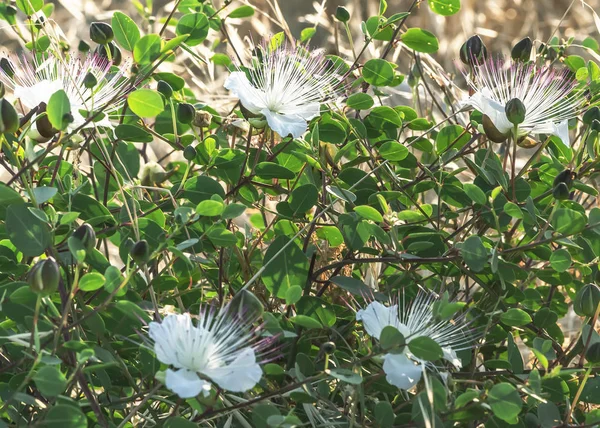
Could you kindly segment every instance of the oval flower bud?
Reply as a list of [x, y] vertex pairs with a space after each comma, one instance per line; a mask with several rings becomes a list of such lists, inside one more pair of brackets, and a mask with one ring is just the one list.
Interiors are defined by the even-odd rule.
[[5, 86], [3, 82], [0, 82], [0, 98], [3, 98], [5, 94]]
[[86, 251], [91, 251], [95, 247], [96, 243], [96, 235], [94, 230], [92, 226], [86, 223], [85, 223], [79, 227], [74, 231], [72, 236], [81, 241], [82, 244]]
[[342, 6], [338, 6], [336, 10], [335, 17], [335, 18], [341, 22], [345, 23], [349, 21], [350, 17], [350, 13], [349, 12], [346, 8]]
[[191, 124], [194, 119], [196, 111], [193, 105], [186, 103], [180, 103], [177, 108], [177, 120], [184, 124]]
[[166, 82], [162, 80], [160, 80], [159, 82], [158, 80], [157, 88], [158, 92], [159, 92], [168, 99], [172, 97], [173, 93], [173, 90], [171, 86]]
[[57, 290], [60, 279], [60, 272], [59, 267], [53, 257], [47, 257], [49, 258], [37, 262], [30, 271], [27, 278], [32, 292], [38, 294], [47, 295]]
[[524, 122], [526, 113], [526, 108], [522, 101], [517, 98], [513, 98], [506, 103], [505, 108], [505, 112], [508, 120], [514, 125], [518, 125]]
[[[105, 59], [110, 59], [115, 66], [119, 66], [122, 61], [122, 55], [120, 49], [112, 42], [106, 45], [101, 45], [96, 48], [95, 53]], [[110, 58], [108, 53], [108, 52], [110, 52]]]
[[16, 131], [19, 127], [19, 118], [17, 113], [15, 109], [11, 103], [2, 97], [0, 100], [0, 133], [11, 133]]
[[0, 58], [0, 68], [10, 79], [14, 78], [15, 70], [14, 66], [9, 59], [5, 58]]
[[575, 313], [581, 316], [593, 317], [600, 302], [600, 289], [597, 285], [589, 283], [585, 285], [577, 292], [573, 306]]
[[78, 51], [84, 53], [86, 53], [90, 51], [90, 45], [86, 42], [82, 40], [81, 39], [78, 45]]
[[586, 359], [590, 362], [596, 364], [596, 363], [600, 363], [600, 342], [596, 342], [596, 343], [591, 344], [586, 353]]
[[528, 36], [520, 41], [512, 48], [511, 52], [511, 56], [513, 60], [518, 61], [529, 61], [531, 54], [531, 52], [533, 45], [532, 41]]
[[130, 251], [130, 254], [133, 260], [140, 266], [146, 264], [150, 257], [150, 249], [148, 244], [146, 240], [140, 240], [134, 244]]
[[570, 189], [574, 179], [576, 178], [576, 173], [569, 169], [565, 169], [556, 176], [554, 180], [553, 185], [556, 186], [560, 183], [564, 183]]
[[329, 341], [327, 342], [326, 342], [321, 345], [321, 352], [329, 355], [334, 353], [336, 349], [336, 346], [334, 342]]
[[465, 42], [462, 46], [460, 50], [460, 58], [463, 63], [470, 66], [473, 62], [478, 63], [482, 62], [487, 56], [487, 49], [485, 45], [481, 39], [478, 35], [474, 35]]
[[87, 72], [83, 80], [83, 85], [84, 83], [85, 88], [90, 89], [94, 88], [98, 83], [98, 81], [96, 77], [91, 72]]
[[106, 23], [100, 22], [93, 22], [90, 26], [90, 37], [92, 41], [101, 45], [105, 45], [111, 42], [114, 37], [114, 33], [110, 25]]
[[565, 200], [569, 199], [570, 195], [570, 191], [568, 187], [565, 183], [559, 182], [553, 189], [553, 197], [558, 200]]
[[588, 125], [588, 126], [592, 124], [594, 120], [600, 120], [600, 110], [597, 106], [593, 106], [585, 112], [582, 118], [584, 124]]
[[197, 155], [197, 151], [192, 145], [185, 147], [184, 152], [183, 150], [183, 155], [186, 160], [190, 161], [194, 160]]

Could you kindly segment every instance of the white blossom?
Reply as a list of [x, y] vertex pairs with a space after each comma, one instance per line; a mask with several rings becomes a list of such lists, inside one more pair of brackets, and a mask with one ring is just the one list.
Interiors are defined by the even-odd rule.
[[[433, 293], [420, 291], [412, 303], [406, 305], [405, 302], [388, 306], [376, 301], [371, 302], [365, 309], [358, 310], [356, 314], [357, 321], [362, 321], [365, 331], [374, 338], [379, 339], [382, 331], [386, 326], [393, 326], [404, 336], [407, 346], [414, 338], [424, 336], [433, 340], [439, 344], [443, 352], [443, 359], [449, 362], [456, 368], [460, 368], [462, 364], [455, 352], [470, 348], [475, 338], [461, 316], [452, 320], [435, 320], [433, 310], [433, 305], [438, 299]], [[383, 369], [390, 384], [402, 389], [409, 389], [418, 383], [427, 365], [434, 367], [432, 364], [415, 357], [405, 345], [401, 353], [388, 353], [383, 356]]]
[[241, 104], [254, 115], [264, 115], [270, 128], [283, 137], [290, 135], [294, 138], [302, 137], [308, 126], [308, 121], [320, 115], [321, 104], [334, 94], [341, 83], [337, 68], [321, 54], [308, 52], [300, 48], [291, 48], [287, 46], [282, 46], [272, 50], [266, 47], [260, 50], [262, 56], [247, 72], [240, 70], [232, 72], [226, 81], [224, 86], [240, 99]]
[[578, 83], [567, 68], [560, 70], [550, 66], [538, 66], [532, 63], [516, 62], [490, 58], [474, 67], [467, 81], [475, 94], [462, 102], [463, 106], [473, 107], [488, 117], [500, 133], [507, 135], [515, 127], [506, 117], [505, 108], [508, 101], [516, 98], [522, 102], [526, 110], [525, 119], [518, 127], [518, 137], [530, 134], [551, 134], [559, 137], [565, 145], [570, 145], [568, 125], [568, 121], [578, 115], [582, 110], [585, 98], [582, 92], [574, 90]]

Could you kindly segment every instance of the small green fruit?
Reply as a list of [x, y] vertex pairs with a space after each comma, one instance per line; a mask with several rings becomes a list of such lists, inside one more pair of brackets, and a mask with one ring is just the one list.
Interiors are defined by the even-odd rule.
[[600, 302], [600, 289], [597, 285], [589, 283], [583, 286], [577, 293], [573, 304], [573, 308], [576, 314], [582, 316], [593, 317]]
[[184, 148], [183, 154], [184, 158], [189, 161], [193, 161], [196, 158], [197, 154], [197, 150], [191, 145]]
[[32, 292], [43, 295], [48, 295], [57, 290], [60, 279], [60, 272], [59, 267], [53, 257], [47, 257], [49, 258], [37, 262], [30, 271], [27, 278]]

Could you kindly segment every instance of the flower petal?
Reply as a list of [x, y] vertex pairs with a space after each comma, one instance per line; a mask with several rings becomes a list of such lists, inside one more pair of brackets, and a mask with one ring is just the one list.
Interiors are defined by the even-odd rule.
[[568, 120], [563, 121], [558, 123], [552, 123], [552, 129], [551, 134], [556, 136], [560, 138], [563, 144], [565, 144], [568, 148], [570, 145], [570, 139], [569, 135]]
[[192, 398], [196, 396], [202, 391], [204, 396], [208, 396], [211, 388], [211, 384], [203, 380], [194, 372], [184, 369], [176, 370], [166, 369], [166, 387], [182, 398]]
[[266, 118], [270, 128], [278, 133], [280, 136], [285, 137], [291, 134], [293, 138], [298, 138], [304, 134], [308, 127], [307, 121], [301, 116], [293, 114], [280, 114], [269, 110], [265, 108], [260, 111]]
[[356, 318], [357, 321], [362, 321], [365, 329], [368, 334], [374, 338], [379, 339], [383, 328], [387, 326], [394, 326], [406, 337], [410, 335], [410, 332], [404, 324], [400, 323], [398, 316], [398, 305], [394, 305], [387, 307], [379, 302], [373, 301], [363, 310], [357, 311]]
[[452, 348], [448, 347], [444, 347], [442, 348], [443, 354], [443, 358], [449, 362], [457, 369], [461, 368], [462, 366], [462, 362], [458, 357], [456, 353]]
[[15, 85], [14, 92], [14, 96], [19, 99], [29, 109], [36, 107], [43, 102], [47, 104], [51, 96], [59, 90], [63, 89], [61, 81], [40, 80], [41, 81], [31, 86], [23, 86]]
[[289, 115], [295, 115], [299, 116], [305, 120], [308, 121], [320, 115], [320, 103], [308, 103], [310, 104], [292, 105], [284, 105], [278, 113]]
[[261, 91], [254, 87], [248, 79], [245, 73], [241, 71], [232, 72], [225, 81], [224, 87], [232, 92], [240, 101], [245, 108], [255, 114], [259, 114], [262, 109], [266, 108], [266, 105], [264, 101], [264, 95]]
[[418, 383], [422, 375], [423, 366], [412, 361], [404, 354], [386, 354], [384, 357], [383, 369], [386, 374], [386, 380], [391, 384], [401, 389], [408, 390]]
[[262, 371], [260, 367], [256, 362], [255, 352], [252, 348], [248, 347], [240, 352], [237, 357], [226, 366], [206, 369], [201, 372], [207, 376], [223, 389], [233, 392], [244, 392], [252, 388], [258, 383], [262, 376]]
[[506, 115], [504, 106], [499, 103], [490, 97], [486, 96], [483, 92], [481, 95], [481, 112], [489, 117], [492, 121], [494, 125], [501, 133], [505, 134], [513, 128], [513, 124], [508, 120]]
[[194, 328], [189, 313], [183, 314], [171, 314], [164, 318], [161, 323], [151, 322], [149, 326], [149, 336], [155, 341], [154, 350], [159, 361], [165, 364], [172, 365], [177, 368], [183, 368], [178, 355], [178, 340], [182, 333]]

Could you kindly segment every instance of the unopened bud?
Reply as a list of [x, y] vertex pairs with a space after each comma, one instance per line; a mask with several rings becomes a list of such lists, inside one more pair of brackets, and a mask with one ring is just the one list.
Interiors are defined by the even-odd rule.
[[595, 364], [600, 363], [600, 342], [597, 342], [590, 345], [585, 355], [586, 359], [590, 362]]
[[570, 195], [570, 191], [567, 185], [566, 184], [561, 182], [554, 186], [553, 191], [553, 197], [558, 200], [565, 200], [569, 199]]
[[600, 110], [597, 106], [593, 106], [585, 112], [582, 118], [583, 122], [587, 125], [591, 125], [594, 120], [600, 120]]
[[192, 145], [185, 147], [184, 152], [183, 150], [183, 155], [186, 160], [191, 161], [195, 159], [197, 155], [197, 151]]
[[[96, 48], [95, 52], [100, 56], [107, 59], [111, 60], [114, 65], [118, 66], [122, 61], [122, 55], [120, 49], [112, 42], [106, 45], [101, 45]], [[110, 51], [110, 56], [108, 55]], [[108, 52], [107, 50], [108, 47]]]
[[60, 279], [60, 272], [59, 267], [53, 257], [47, 257], [49, 258], [37, 262], [30, 271], [27, 278], [32, 292], [38, 294], [47, 295], [57, 290]]
[[321, 346], [321, 351], [326, 354], [330, 355], [334, 353], [336, 349], [336, 346], [334, 342], [329, 341], [324, 343]]
[[600, 303], [600, 289], [597, 285], [589, 283], [583, 286], [577, 293], [572, 307], [577, 315], [590, 317], [594, 316], [598, 306]]
[[88, 72], [85, 76], [83, 82], [85, 87], [89, 89], [91, 89], [95, 87], [98, 83], [97, 78], [90, 72]]
[[3, 98], [5, 94], [5, 86], [3, 82], [0, 82], [0, 98]]
[[210, 126], [210, 125], [212, 121], [212, 114], [207, 111], [201, 110], [199, 110], [195, 112], [194, 120], [193, 121], [193, 125], [202, 128]]
[[338, 6], [336, 10], [335, 17], [335, 18], [341, 22], [345, 23], [349, 21], [350, 19], [350, 14], [348, 10], [344, 7], [342, 6]]
[[499, 143], [503, 143], [508, 137], [508, 133], [504, 134], [497, 129], [492, 120], [488, 116], [484, 114], [482, 118], [482, 124], [486, 135], [492, 142]]
[[592, 121], [591, 128], [592, 130], [598, 132], [600, 132], [600, 119], [595, 119]]
[[74, 231], [72, 236], [80, 241], [81, 241], [82, 245], [85, 250], [89, 252], [95, 247], [96, 243], [96, 235], [94, 230], [92, 226], [86, 223], [85, 223], [79, 227]]
[[518, 125], [524, 122], [526, 113], [526, 109], [522, 101], [517, 98], [512, 98], [514, 99], [509, 100], [505, 106], [505, 112], [508, 120], [514, 125]]
[[487, 56], [487, 49], [485, 45], [481, 39], [478, 35], [474, 35], [465, 42], [462, 46], [460, 50], [460, 58], [463, 63], [467, 65], [471, 65], [474, 61], [477, 64], [482, 62]]
[[15, 71], [14, 65], [12, 63], [8, 58], [1, 58], [0, 61], [0, 68], [8, 77], [12, 79], [14, 77]]
[[187, 124], [191, 124], [194, 119], [196, 110], [193, 105], [186, 103], [180, 103], [177, 108], [177, 119], [180, 123]]
[[12, 104], [3, 97], [0, 101], [0, 133], [11, 133], [16, 131], [19, 127], [19, 118], [17, 113], [15, 109]]
[[523, 61], [525, 62], [530, 60], [531, 52], [533, 45], [532, 41], [528, 36], [520, 41], [512, 48], [511, 52], [511, 56], [513, 60], [518, 61]]
[[93, 22], [90, 26], [90, 37], [92, 41], [101, 45], [105, 45], [111, 42], [114, 37], [114, 33], [110, 25], [106, 23], [100, 22]]
[[556, 186], [560, 183], [564, 183], [570, 189], [573, 182], [576, 177], [576, 173], [569, 169], [566, 169], [561, 172], [557, 174], [554, 180], [553, 185]]
[[141, 266], [145, 264], [149, 260], [150, 256], [150, 248], [146, 240], [140, 240], [134, 244], [130, 251], [130, 254], [132, 258], [137, 264]]
[[157, 88], [158, 92], [159, 92], [168, 99], [172, 97], [173, 93], [173, 90], [171, 86], [166, 82], [162, 80], [160, 80], [159, 82], [158, 80]]
[[90, 45], [84, 41], [82, 40], [81, 39], [78, 45], [78, 51], [83, 52], [81, 53], [86, 53], [90, 51]]

